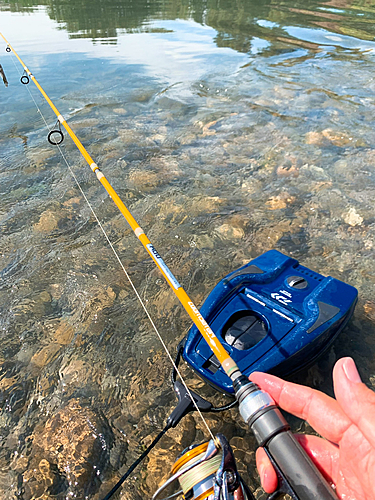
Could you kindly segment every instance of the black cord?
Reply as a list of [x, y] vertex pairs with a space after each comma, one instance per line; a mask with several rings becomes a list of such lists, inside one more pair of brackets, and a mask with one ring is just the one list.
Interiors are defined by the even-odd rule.
[[129, 468], [126, 472], [112, 489], [102, 500], [109, 500], [120, 487], [123, 483], [140, 463], [145, 459], [150, 452], [164, 435], [170, 427], [169, 422], [165, 427], [156, 437], [150, 445], [140, 456]]
[[243, 482], [241, 477], [241, 484], [244, 490], [248, 500], [256, 500], [255, 496], [254, 495], [248, 486], [244, 481]]
[[230, 403], [224, 406], [220, 407], [212, 407], [210, 410], [210, 412], [219, 412], [228, 410], [236, 406], [237, 406], [238, 402], [236, 399]]
[[[186, 340], [185, 336], [182, 341], [179, 344], [177, 348], [177, 352], [176, 357], [174, 362], [174, 366], [171, 375], [171, 380], [173, 387], [177, 379], [177, 371], [176, 369], [179, 365], [182, 356], [182, 352], [183, 352]], [[211, 406], [208, 410], [202, 410], [205, 411], [214, 412], [218, 413], [219, 412], [226, 411], [234, 407], [238, 404], [238, 401], [235, 399], [229, 403], [228, 404], [221, 407], [215, 407]]]

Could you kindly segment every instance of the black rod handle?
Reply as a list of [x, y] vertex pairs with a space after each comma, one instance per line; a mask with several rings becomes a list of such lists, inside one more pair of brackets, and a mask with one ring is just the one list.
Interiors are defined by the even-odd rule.
[[281, 475], [283, 485], [287, 487], [283, 491], [288, 493], [296, 500], [338, 500], [334, 491], [290, 431], [290, 427], [272, 398], [255, 384], [242, 375], [233, 381], [241, 415], [254, 434], [259, 445], [265, 448], [279, 475], [279, 484]]
[[297, 498], [301, 500], [338, 500], [334, 491], [311, 460], [290, 431], [283, 431], [272, 438], [266, 446], [266, 450], [278, 466], [283, 478], [293, 491]]

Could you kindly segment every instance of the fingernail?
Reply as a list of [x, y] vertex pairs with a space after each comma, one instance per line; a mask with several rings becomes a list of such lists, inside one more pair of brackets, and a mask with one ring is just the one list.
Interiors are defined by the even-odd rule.
[[344, 360], [343, 367], [344, 372], [349, 381], [353, 382], [354, 383], [360, 383], [362, 382], [353, 359], [349, 357]]

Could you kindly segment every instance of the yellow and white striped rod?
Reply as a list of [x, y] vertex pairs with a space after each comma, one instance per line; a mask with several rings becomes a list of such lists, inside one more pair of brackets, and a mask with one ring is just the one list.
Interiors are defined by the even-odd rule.
[[193, 321], [218, 359], [226, 373], [230, 376], [239, 370], [236, 364], [226, 351], [217, 337], [200, 313], [198, 309], [177, 280], [156, 250], [144, 232], [111, 185], [68, 124], [48, 96], [35, 77], [27, 67], [12, 46], [0, 31], [0, 35], [19, 61], [27, 75], [34, 83], [52, 109], [61, 125], [63, 126], [103, 186], [131, 227], [135, 234], [150, 256]]

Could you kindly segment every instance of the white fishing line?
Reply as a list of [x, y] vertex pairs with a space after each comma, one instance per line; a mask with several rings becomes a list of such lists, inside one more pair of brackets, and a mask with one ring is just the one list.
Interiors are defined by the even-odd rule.
[[[213, 434], [208, 424], [193, 397], [183, 377], [178, 368], [154, 322], [134, 284], [131, 279], [116, 250], [113, 245], [102, 224], [98, 218], [94, 209], [85, 194], [79, 182], [61, 148], [59, 144], [56, 145], [59, 151], [76, 184], [92, 213], [103, 234], [128, 280], [134, 292], [162, 345], [173, 366], [181, 380], [195, 408], [203, 422], [203, 423], [212, 439], [215, 439]], [[44, 116], [32, 94], [27, 83], [26, 87], [28, 92], [43, 120], [47, 129], [51, 132], [51, 130]], [[10, 53], [12, 61], [15, 66], [18, 73], [22, 76], [13, 58], [12, 52]]]

